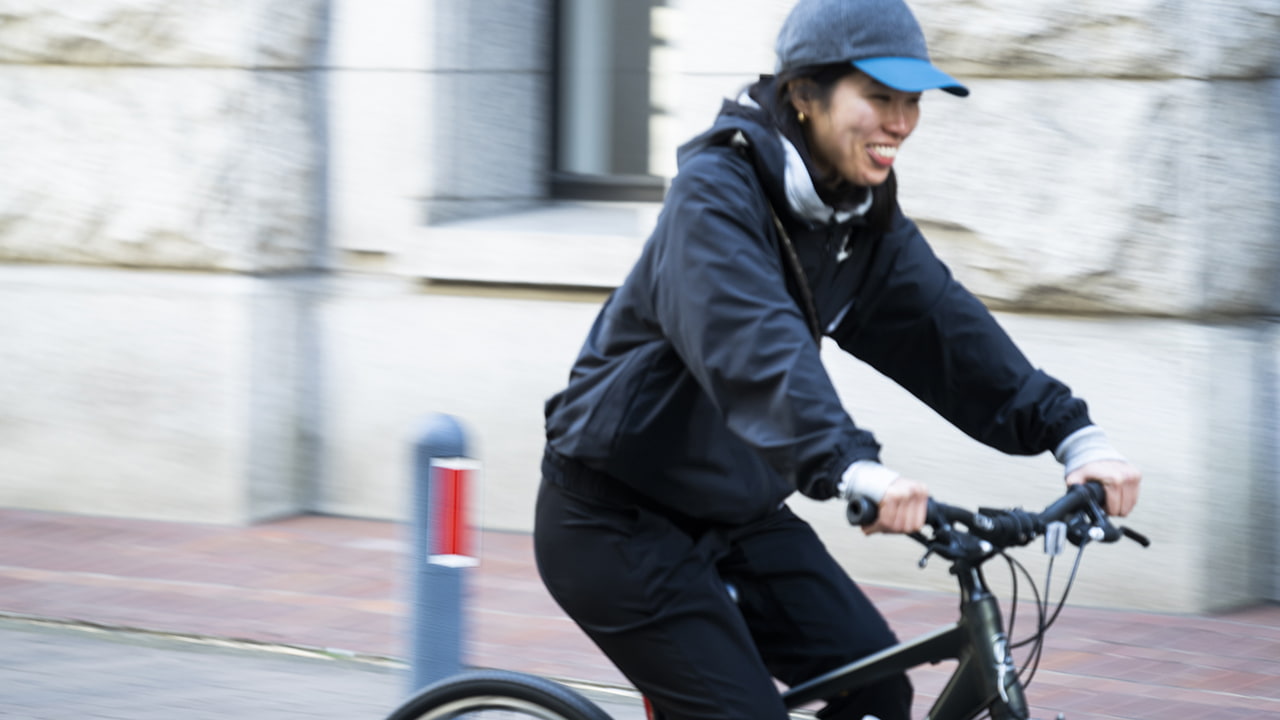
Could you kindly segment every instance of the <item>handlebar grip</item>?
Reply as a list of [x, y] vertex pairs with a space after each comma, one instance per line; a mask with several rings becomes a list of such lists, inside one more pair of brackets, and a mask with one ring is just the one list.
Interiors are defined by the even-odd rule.
[[1094, 502], [1100, 506], [1105, 507], [1106, 493], [1104, 486], [1100, 483], [1096, 481], [1087, 481], [1084, 486], [1090, 497]]
[[1086, 508], [1091, 501], [1100, 508], [1104, 507], [1105, 497], [1105, 490], [1100, 483], [1092, 481], [1070, 487], [1067, 493], [1049, 506], [1039, 515], [1046, 522], [1064, 519], [1068, 515]]
[[878, 504], [863, 495], [849, 499], [846, 510], [846, 516], [849, 523], [855, 526], [866, 527], [874, 524], [878, 516]]

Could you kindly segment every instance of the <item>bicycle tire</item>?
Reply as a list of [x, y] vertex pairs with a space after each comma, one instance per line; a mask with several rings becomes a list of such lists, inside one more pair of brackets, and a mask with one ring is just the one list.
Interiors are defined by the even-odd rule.
[[439, 681], [423, 689], [388, 716], [387, 720], [445, 720], [453, 718], [537, 718], [541, 720], [611, 720], [610, 716], [585, 697], [562, 684], [540, 677], [512, 671], [496, 670], [479, 670], [464, 672]]

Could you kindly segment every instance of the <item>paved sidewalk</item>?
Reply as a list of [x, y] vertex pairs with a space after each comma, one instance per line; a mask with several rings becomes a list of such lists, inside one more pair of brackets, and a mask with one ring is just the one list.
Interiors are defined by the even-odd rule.
[[[49, 659], [48, 647], [73, 644], [68, 633], [84, 631], [17, 622], [23, 618], [44, 618], [106, 628], [147, 630], [149, 634], [112, 633], [68, 654], [96, 659], [98, 668], [127, 667], [135, 693], [176, 693], [175, 680], [194, 676], [147, 658], [161, 650], [136, 641], [163, 642], [167, 658], [198, 647], [197, 658], [226, 657], [241, 679], [212, 685], [205, 702], [241, 702], [241, 710], [221, 712], [247, 720], [303, 716], [288, 704], [312, 694], [310, 687], [335, 690], [349, 681], [354, 703], [344, 717], [381, 717], [401, 697], [405, 682], [403, 666], [394, 661], [407, 655], [407, 527], [388, 522], [304, 516], [244, 528], [128, 520], [0, 509], [0, 613], [11, 617], [0, 629], [0, 717], [150, 717], [87, 706], [80, 673]], [[1220, 616], [1177, 616], [1068, 607], [1050, 635], [1045, 658], [1029, 692], [1037, 716], [1087, 719], [1280, 718], [1280, 606], [1263, 606]], [[485, 533], [482, 564], [469, 575], [467, 664], [524, 671], [608, 687], [627, 684], [549, 599], [536, 576], [527, 534]], [[903, 638], [952, 622], [956, 600], [948, 594], [867, 587]], [[34, 694], [81, 704], [66, 714], [7, 713], [15, 698]], [[275, 674], [288, 673], [289, 682], [264, 680], [272, 704], [254, 715], [235, 690]], [[914, 672], [921, 712], [945, 681], [948, 665]], [[230, 657], [202, 645], [154, 635], [243, 640]], [[254, 649], [254, 645], [321, 650], [349, 659], [340, 662], [315, 654], [300, 658]], [[274, 669], [262, 658], [289, 663], [288, 670]], [[30, 672], [44, 672], [45, 680], [33, 683]], [[32, 670], [51, 661], [52, 669]]]

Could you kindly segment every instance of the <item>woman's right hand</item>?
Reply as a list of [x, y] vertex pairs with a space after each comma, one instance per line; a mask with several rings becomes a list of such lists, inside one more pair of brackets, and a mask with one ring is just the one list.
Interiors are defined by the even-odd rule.
[[863, 530], [865, 534], [882, 533], [909, 533], [921, 530], [925, 522], [929, 492], [924, 484], [899, 475], [887, 488], [883, 497], [878, 504], [878, 510], [876, 522]]

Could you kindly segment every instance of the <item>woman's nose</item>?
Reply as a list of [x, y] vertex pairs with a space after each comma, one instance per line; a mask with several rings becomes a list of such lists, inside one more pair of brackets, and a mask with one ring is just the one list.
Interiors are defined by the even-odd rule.
[[885, 130], [901, 138], [905, 138], [912, 130], [909, 108], [905, 102], [896, 102], [890, 104], [886, 110], [883, 119], [883, 123]]

